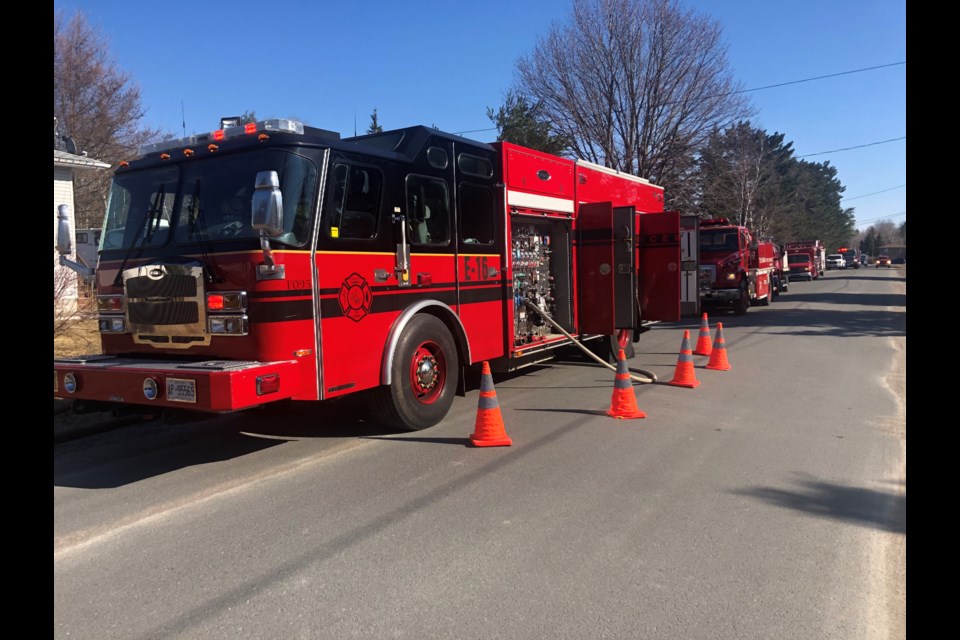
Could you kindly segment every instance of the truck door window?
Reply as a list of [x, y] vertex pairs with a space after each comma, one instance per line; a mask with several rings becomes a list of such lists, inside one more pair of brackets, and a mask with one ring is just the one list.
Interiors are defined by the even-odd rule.
[[461, 172], [465, 174], [482, 178], [489, 178], [493, 176], [493, 164], [489, 159], [465, 153], [460, 153], [457, 158], [458, 167]]
[[440, 179], [417, 175], [409, 175], [406, 180], [408, 237], [413, 245], [448, 245], [450, 238], [450, 216], [449, 195], [446, 182]]
[[339, 163], [334, 166], [331, 176], [331, 185], [325, 217], [325, 226], [328, 237], [348, 239], [370, 239], [376, 237], [379, 224], [379, 214], [382, 189], [382, 175], [378, 168]]
[[490, 188], [464, 183], [460, 185], [458, 212], [460, 216], [459, 229], [461, 243], [467, 244], [476, 244], [489, 245], [494, 242], [495, 233], [494, 200]]

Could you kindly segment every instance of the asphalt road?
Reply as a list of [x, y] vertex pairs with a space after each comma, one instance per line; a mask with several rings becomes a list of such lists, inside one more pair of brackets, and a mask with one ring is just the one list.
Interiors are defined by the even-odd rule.
[[[54, 445], [54, 638], [103, 640], [109, 638], [375, 638], [538, 639], [649, 638], [905, 639], [906, 449], [905, 400], [906, 282], [900, 270], [832, 271], [819, 281], [795, 284], [770, 307], [753, 307], [746, 316], [710, 314], [711, 330], [722, 321], [730, 371], [705, 370], [706, 357], [695, 357], [696, 389], [657, 384], [634, 386], [644, 420], [614, 420], [604, 415], [613, 393], [613, 373], [586, 361], [557, 362], [493, 378], [511, 447], [471, 448], [479, 391], [457, 398], [450, 416], [435, 428], [415, 433], [389, 433], [362, 420], [363, 406], [350, 399], [324, 407], [287, 406], [188, 424], [140, 423]], [[684, 328], [696, 343], [699, 317], [658, 327], [642, 336], [630, 366], [655, 372], [662, 382], [673, 378]]]

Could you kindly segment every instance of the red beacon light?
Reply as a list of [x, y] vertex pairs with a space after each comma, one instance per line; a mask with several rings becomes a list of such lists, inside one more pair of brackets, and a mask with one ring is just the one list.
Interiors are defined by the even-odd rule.
[[701, 226], [712, 226], [729, 225], [730, 223], [729, 218], [710, 218], [701, 220]]

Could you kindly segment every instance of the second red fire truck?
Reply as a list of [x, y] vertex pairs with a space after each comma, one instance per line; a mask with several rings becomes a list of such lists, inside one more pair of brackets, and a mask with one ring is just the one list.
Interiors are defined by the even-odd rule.
[[[546, 359], [571, 341], [553, 322], [573, 336], [628, 346], [650, 322], [679, 320], [679, 214], [663, 212], [663, 189], [645, 180], [586, 162], [553, 156], [505, 142], [488, 145], [421, 126], [350, 138], [290, 120], [266, 120], [150, 146], [114, 172], [95, 274], [102, 353], [54, 360], [54, 395], [96, 408], [134, 406], [214, 412], [237, 411], [280, 400], [321, 401], [364, 391], [378, 420], [400, 429], [421, 429], [436, 424], [448, 412], [466, 367], [488, 360], [495, 370], [511, 370]], [[64, 264], [84, 270], [70, 259], [69, 211], [61, 211], [58, 247]]]
[[776, 265], [778, 247], [770, 241], [759, 241], [747, 227], [734, 224], [727, 218], [713, 218], [700, 220], [699, 242], [700, 256], [700, 297], [703, 307], [729, 307], [738, 315], [744, 315], [752, 304], [769, 305], [775, 293], [780, 291], [780, 282]]

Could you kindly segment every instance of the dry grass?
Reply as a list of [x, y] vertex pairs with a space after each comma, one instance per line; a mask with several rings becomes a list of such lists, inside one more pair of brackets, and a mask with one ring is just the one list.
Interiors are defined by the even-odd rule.
[[59, 335], [54, 335], [54, 357], [66, 357], [101, 353], [100, 335], [98, 329], [97, 318], [93, 317], [81, 317], [70, 322]]

